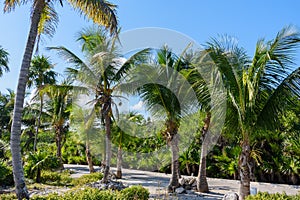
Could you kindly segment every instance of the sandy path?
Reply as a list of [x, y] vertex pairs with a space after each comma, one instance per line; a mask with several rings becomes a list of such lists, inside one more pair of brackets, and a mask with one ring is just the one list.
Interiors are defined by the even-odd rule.
[[[140, 184], [149, 189], [152, 198], [169, 199], [200, 199], [222, 199], [225, 193], [232, 192], [238, 192], [239, 181], [233, 180], [220, 179], [212, 178], [208, 178], [208, 182], [210, 191], [208, 194], [192, 192], [188, 194], [180, 195], [171, 197], [167, 194], [165, 189], [169, 182], [170, 178], [170, 174], [144, 171], [139, 170], [123, 169], [123, 177], [120, 181], [128, 185], [133, 185]], [[259, 191], [273, 193], [279, 192], [280, 193], [285, 192], [290, 195], [300, 193], [300, 186], [280, 184], [276, 184], [256, 182], [251, 182], [251, 187], [255, 187]], [[64, 165], [66, 169], [70, 169], [74, 171], [73, 177], [78, 177], [84, 174], [89, 173], [87, 165]], [[112, 168], [112, 172], [116, 173], [116, 169]], [[94, 168], [99, 169], [98, 166]]]

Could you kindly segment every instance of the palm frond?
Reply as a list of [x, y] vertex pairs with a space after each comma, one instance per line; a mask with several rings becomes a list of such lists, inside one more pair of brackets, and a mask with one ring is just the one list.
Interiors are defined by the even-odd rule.
[[69, 63], [75, 66], [74, 67], [73, 69], [69, 68], [67, 68], [67, 72], [71, 73], [70, 76], [70, 78], [80, 79], [90, 80], [89, 83], [94, 84], [96, 83], [98, 79], [94, 73], [87, 64], [83, 61], [76, 55], [68, 49], [64, 47], [60, 46], [62, 47], [50, 47], [47, 49], [57, 51], [59, 56], [60, 56]]
[[89, 28], [85, 28], [79, 32], [77, 34], [77, 41], [79, 41], [82, 45], [82, 52], [90, 52], [94, 50], [99, 44], [103, 45], [103, 44], [106, 39], [106, 31], [100, 28], [90, 27]]
[[89, 19], [93, 20], [96, 23], [100, 25], [104, 25], [105, 27], [109, 29], [111, 34], [116, 34], [117, 32], [117, 27], [118, 23], [117, 18], [115, 12], [116, 12], [116, 8], [117, 6], [105, 0], [83, 0], [85, 1], [79, 0], [68, 0], [71, 5], [79, 11], [79, 13], [84, 15]]
[[294, 62], [296, 54], [295, 55], [296, 51], [299, 46], [300, 42], [300, 35], [298, 31], [292, 26], [287, 26], [280, 31], [275, 38], [275, 39], [268, 42], [261, 40], [258, 41], [256, 50], [252, 64], [250, 70], [255, 89], [254, 90], [258, 91], [257, 87], [260, 87], [262, 89], [272, 90], [279, 86], [283, 79], [289, 75], [293, 71], [295, 63]]
[[24, 4], [28, 1], [24, 0], [20, 1], [22, 0], [5, 0], [4, 3], [4, 12], [10, 12], [14, 10], [16, 6], [20, 6], [18, 5]]
[[127, 74], [130, 69], [135, 66], [140, 65], [146, 61], [148, 59], [149, 53], [151, 50], [150, 48], [146, 48], [146, 49], [141, 50], [135, 53], [131, 56], [126, 61], [118, 70], [113, 79], [113, 80], [118, 81], [126, 74]]
[[3, 70], [7, 72], [9, 72], [8, 61], [9, 63], [8, 56], [9, 55], [7, 51], [5, 51], [0, 45], [0, 78], [3, 74]]
[[260, 112], [258, 114], [257, 121], [259, 126], [265, 128], [273, 129], [277, 127], [280, 123], [279, 122], [279, 118], [280, 114], [284, 112], [285, 108], [288, 106], [295, 106], [296, 104], [295, 102], [299, 101], [300, 95], [300, 68], [298, 68], [292, 72], [289, 76], [284, 79], [281, 83], [274, 91], [271, 95], [267, 94], [267, 101], [262, 105], [264, 105]]
[[[249, 59], [244, 49], [239, 47], [235, 39], [228, 36], [224, 36], [219, 39], [213, 38], [208, 42], [206, 46], [207, 46], [206, 50], [209, 54], [210, 58], [214, 63], [219, 70], [223, 77], [223, 83], [226, 88], [230, 88], [233, 94], [237, 94], [242, 95], [242, 91], [241, 84], [242, 78], [241, 80], [242, 75], [241, 74], [243, 69], [247, 63]], [[240, 100], [240, 98], [236, 100]]]
[[39, 44], [40, 40], [41, 42], [41, 36], [44, 35], [48, 36], [49, 37], [53, 37], [54, 34], [56, 30], [59, 20], [58, 14], [55, 10], [54, 5], [52, 1], [46, 1], [46, 4], [41, 14], [41, 17], [38, 28], [37, 45], [38, 48]]

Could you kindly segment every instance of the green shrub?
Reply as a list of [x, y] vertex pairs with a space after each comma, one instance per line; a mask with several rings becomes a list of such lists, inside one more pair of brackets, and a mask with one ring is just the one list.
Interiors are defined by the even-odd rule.
[[70, 177], [70, 173], [68, 172], [58, 172], [46, 171], [42, 171], [41, 178], [41, 182], [43, 183], [47, 183], [51, 185], [67, 185], [71, 183], [73, 179]]
[[147, 200], [149, 198], [149, 194], [150, 194], [148, 190], [140, 185], [136, 186], [132, 186], [123, 190], [121, 190], [120, 194], [121, 194], [119, 198], [121, 200]]
[[285, 193], [282, 194], [278, 193], [274, 194], [270, 194], [266, 192], [259, 192], [255, 195], [250, 195], [245, 199], [248, 200], [263, 200], [261, 199], [266, 200], [300, 200], [300, 194], [291, 196], [289, 196]]
[[[83, 189], [79, 189], [71, 190], [62, 194], [52, 193], [45, 196], [40, 196], [36, 195], [31, 198], [33, 200], [75, 200], [73, 199], [80, 200], [145, 200], [149, 198], [149, 191], [141, 186], [132, 186], [129, 188], [127, 188], [121, 191], [101, 190], [95, 188], [87, 187]], [[11, 200], [16, 199], [16, 198], [15, 194], [8, 194], [4, 195], [0, 195], [0, 199], [3, 200]]]
[[11, 193], [9, 194], [1, 194], [0, 197], [1, 200], [13, 200], [17, 199], [17, 198], [15, 194], [16, 193]]
[[49, 194], [45, 196], [34, 196], [30, 199], [37, 200], [60, 200], [64, 199], [63, 196], [64, 195], [59, 195], [56, 193], [53, 193]]
[[0, 160], [0, 187], [1, 185], [4, 186], [12, 186], [14, 184], [13, 177], [12, 168], [9, 166], [8, 166], [6, 162]]
[[101, 180], [103, 178], [103, 174], [100, 172], [94, 172], [96, 173], [87, 174], [75, 179], [73, 179], [72, 184], [75, 185], [83, 185], [87, 183], [95, 182]]
[[70, 156], [66, 159], [67, 158], [63, 158], [68, 161], [66, 162], [69, 164], [86, 164], [86, 160], [84, 156]]
[[89, 183], [98, 181], [102, 179], [103, 178], [103, 174], [99, 172], [84, 175], [78, 178], [76, 178], [74, 179], [70, 177], [70, 172], [68, 171], [58, 172], [46, 171], [42, 171], [41, 177], [41, 181], [42, 183], [46, 183], [50, 185], [54, 185], [58, 186], [65, 185], [71, 185], [75, 186], [79, 185], [80, 186]]
[[28, 152], [30, 153], [26, 156], [24, 168], [24, 172], [26, 176], [27, 177], [32, 179], [35, 178], [36, 180], [36, 182], [41, 182], [40, 177], [43, 170], [57, 169], [60, 165], [60, 163], [57, 157], [49, 154], [48, 152], [42, 151], [39, 151], [35, 152]]
[[69, 200], [75, 199], [86, 200], [90, 199], [91, 200], [116, 200], [117, 198], [117, 193], [114, 192], [110, 190], [105, 190], [101, 191], [97, 189], [93, 188], [87, 188], [81, 191], [77, 191], [76, 193], [69, 193], [66, 195], [64, 196]]
[[110, 191], [112, 190], [107, 190], [101, 191], [97, 189], [93, 188], [86, 188], [82, 190], [70, 191], [69, 191], [61, 195], [56, 194], [58, 193], [53, 193], [46, 196], [34, 196], [30, 199], [37, 200], [75, 200], [73, 199], [80, 200], [117, 200], [117, 193]]
[[53, 182], [57, 181], [60, 182], [62, 178], [61, 179], [61, 174], [57, 172], [47, 171], [42, 171], [41, 178], [41, 182], [44, 183], [49, 182]]

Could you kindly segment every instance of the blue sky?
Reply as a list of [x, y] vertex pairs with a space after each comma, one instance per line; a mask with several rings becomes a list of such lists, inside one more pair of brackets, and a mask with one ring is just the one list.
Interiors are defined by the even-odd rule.
[[[219, 34], [228, 34], [237, 38], [241, 46], [247, 49], [248, 53], [252, 56], [256, 42], [259, 38], [263, 38], [269, 39], [273, 38], [280, 29], [286, 25], [293, 24], [300, 29], [300, 15], [299, 13], [300, 1], [294, 1], [290, 0], [282, 1], [268, 0], [264, 1], [254, 0], [249, 1], [235, 0], [222, 1], [213, 0], [209, 1], [193, 0], [187, 1], [171, 0], [154, 0], [150, 1], [132, 0], [113, 0], [112, 2], [118, 5], [117, 13], [122, 31], [138, 28], [149, 27], [158, 27], [171, 29], [182, 33], [192, 38], [199, 43], [203, 44], [211, 37], [217, 36]], [[17, 79], [29, 28], [29, 22], [30, 6], [17, 7], [14, 12], [4, 14], [0, 13], [0, 22], [1, 26], [0, 35], [0, 45], [6, 49], [10, 54], [10, 65], [11, 72], [5, 74], [0, 79], [0, 91], [4, 93], [6, 88], [16, 89]], [[57, 71], [62, 71], [64, 64], [55, 55], [43, 50], [46, 46], [58, 46], [63, 45], [78, 53], [80, 52], [79, 44], [75, 42], [76, 33], [92, 23], [85, 19], [65, 3], [63, 9], [57, 3], [57, 12], [59, 13], [60, 21], [55, 36], [51, 39], [46, 39], [40, 48], [40, 53], [51, 56], [52, 63], [57, 63], [56, 68]]]

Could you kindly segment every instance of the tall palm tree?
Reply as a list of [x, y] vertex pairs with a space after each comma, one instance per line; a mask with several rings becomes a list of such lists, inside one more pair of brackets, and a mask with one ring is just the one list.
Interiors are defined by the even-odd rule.
[[[151, 59], [147, 65], [140, 65], [135, 71], [129, 82], [123, 87], [134, 94], [138, 94], [145, 104], [148, 110], [155, 115], [164, 116], [165, 122], [165, 127], [161, 132], [171, 150], [172, 156], [171, 170], [172, 174], [168, 187], [168, 191], [172, 191], [179, 186], [179, 161], [178, 163], [179, 155], [179, 138], [178, 131], [182, 117], [185, 116], [193, 105], [191, 102], [187, 103], [186, 100], [191, 100], [190, 95], [190, 89], [187, 85], [184, 78], [178, 73], [184, 69], [187, 65], [182, 56], [178, 57], [167, 47], [165, 46], [157, 51], [156, 59], [152, 62]], [[128, 87], [132, 84], [132, 88]], [[185, 50], [182, 54], [184, 55]]]
[[111, 129], [113, 113], [112, 110], [112, 106], [116, 105], [113, 100], [114, 95], [113, 94], [116, 90], [120, 82], [125, 77], [127, 72], [135, 65], [135, 63], [143, 60], [148, 51], [147, 49], [138, 52], [134, 54], [124, 62], [123, 60], [117, 52], [117, 45], [116, 47], [117, 38], [110, 38], [105, 30], [98, 28], [87, 29], [79, 34], [79, 41], [82, 42], [82, 50], [87, 59], [86, 62], [81, 59], [65, 47], [56, 47], [50, 48], [58, 51], [66, 60], [75, 67], [67, 68], [67, 73], [73, 78], [81, 84], [80, 86], [85, 88], [89, 91], [89, 95], [94, 97], [90, 103], [92, 104], [93, 110], [96, 114], [99, 120], [104, 124], [106, 139], [106, 160], [103, 182], [107, 182], [110, 168], [111, 152]]
[[[209, 192], [206, 174], [206, 156], [209, 151], [209, 147], [213, 145], [212, 143], [216, 142], [216, 139], [212, 139], [214, 135], [219, 134], [216, 132], [221, 131], [214, 128], [212, 133], [210, 130], [211, 129], [210, 125], [213, 117], [218, 119], [217, 121], [222, 121], [223, 112], [221, 107], [227, 106], [223, 104], [226, 100], [224, 92], [224, 88], [220, 78], [220, 74], [211, 59], [208, 52], [205, 49], [200, 51], [191, 51], [186, 55], [186, 59], [190, 64], [188, 68], [180, 71], [186, 79], [190, 84], [196, 95], [198, 101], [199, 107], [201, 112], [205, 112], [206, 116], [203, 121], [203, 125], [200, 131], [201, 133], [201, 140], [202, 144], [199, 165], [199, 169], [197, 179], [197, 190], [200, 192]], [[218, 126], [215, 119], [213, 126]]]
[[240, 198], [243, 199], [250, 194], [250, 181], [251, 165], [250, 161], [252, 152], [250, 136], [255, 130], [264, 129], [273, 130], [278, 124], [279, 117], [287, 105], [293, 105], [295, 99], [300, 98], [300, 68], [295, 69], [294, 62], [295, 48], [299, 47], [300, 37], [299, 33], [294, 27], [290, 26], [279, 31], [275, 38], [270, 41], [260, 40], [257, 42], [256, 49], [253, 59], [249, 59], [244, 50], [227, 38], [221, 40], [213, 39], [208, 45], [208, 51], [210, 51], [210, 55], [217, 65], [223, 76], [224, 83], [228, 90], [228, 107], [233, 110], [227, 120], [228, 120], [234, 130], [236, 126], [242, 137], [241, 145], [242, 149], [239, 159], [239, 174], [241, 178], [240, 189]]
[[3, 74], [3, 70], [4, 71], [8, 72], [9, 71], [8, 62], [9, 62], [8, 59], [8, 55], [9, 55], [7, 51], [5, 51], [0, 45], [0, 78]]
[[[21, 123], [21, 117], [24, 101], [26, 84], [31, 60], [34, 48], [38, 35], [44, 34], [53, 35], [58, 21], [58, 15], [54, 8], [55, 1], [42, 0], [34, 1], [30, 1], [24, 0], [20, 1], [16, 0], [5, 0], [4, 12], [9, 12], [15, 9], [16, 5], [21, 5], [27, 3], [32, 3], [31, 22], [30, 28], [21, 66], [16, 94], [16, 99], [14, 108], [13, 121], [11, 135], [11, 146], [13, 167], [13, 171], [17, 197], [20, 199], [24, 197], [28, 199], [29, 197], [24, 178], [20, 147]], [[110, 29], [112, 33], [116, 33], [117, 23], [115, 12], [116, 6], [105, 0], [89, 1], [79, 1], [69, 0], [68, 3], [88, 18], [101, 25], [103, 25]], [[64, 3], [60, 0], [61, 5]]]
[[37, 145], [38, 131], [41, 123], [41, 119], [43, 107], [43, 96], [41, 92], [42, 88], [47, 84], [55, 84], [56, 82], [56, 77], [57, 73], [52, 70], [54, 66], [53, 66], [49, 60], [49, 58], [42, 56], [37, 56], [35, 57], [34, 57], [31, 63], [31, 66], [29, 70], [29, 78], [27, 84], [28, 89], [33, 87], [31, 86], [36, 86], [36, 93], [37, 93], [36, 97], [38, 97], [40, 101], [39, 113], [37, 118], [36, 121], [36, 127], [34, 141], [34, 151], [38, 150], [37, 149]]

